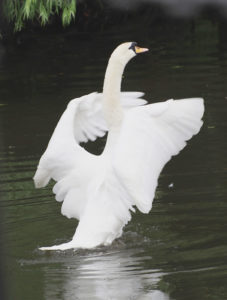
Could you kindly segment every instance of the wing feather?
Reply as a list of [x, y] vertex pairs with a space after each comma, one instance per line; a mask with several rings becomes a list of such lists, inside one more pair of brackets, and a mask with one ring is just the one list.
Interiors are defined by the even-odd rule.
[[157, 185], [159, 175], [164, 166], [170, 159], [173, 155], [177, 155], [185, 146], [187, 141], [194, 135], [198, 133], [203, 123], [201, 120], [204, 110], [203, 99], [199, 98], [191, 98], [193, 99], [173, 100], [169, 100], [165, 102], [147, 105], [143, 107], [134, 108], [126, 113], [120, 136], [116, 146], [114, 157], [114, 167], [121, 178], [139, 210], [144, 213], [148, 213], [152, 207], [152, 203]]
[[[70, 172], [77, 167], [80, 162], [84, 160], [87, 162], [92, 159], [92, 155], [78, 145], [82, 142], [93, 141], [98, 137], [103, 137], [108, 130], [107, 125], [103, 116], [102, 107], [102, 94], [95, 92], [70, 101], [66, 109], [62, 115], [56, 127], [46, 150], [40, 160], [34, 179], [35, 185], [37, 188], [46, 186], [51, 178], [57, 181], [62, 179]], [[145, 104], [145, 100], [138, 98], [144, 95], [140, 92], [123, 92], [121, 95], [122, 106], [127, 110], [133, 107]]]
[[[81, 99], [74, 121], [74, 134], [75, 138], [78, 143], [82, 142], [86, 142], [89, 140], [94, 141], [98, 137], [103, 137], [108, 130], [108, 128], [103, 115], [102, 104], [102, 97], [103, 97], [102, 93], [91, 93], [91, 94], [84, 96], [79, 99]], [[123, 108], [127, 111], [130, 108], [143, 105], [147, 103], [147, 101], [139, 98], [145, 95], [141, 92], [121, 92], [121, 100]], [[73, 103], [79, 100], [75, 99], [70, 102]]]

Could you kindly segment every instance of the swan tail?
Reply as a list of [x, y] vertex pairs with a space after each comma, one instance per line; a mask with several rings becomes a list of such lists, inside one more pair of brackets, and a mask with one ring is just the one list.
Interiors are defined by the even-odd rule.
[[66, 250], [76, 248], [78, 247], [71, 241], [70, 242], [64, 243], [57, 245], [55, 245], [47, 247], [40, 247], [39, 250], [46, 251], [50, 251], [63, 250], [61, 251]]

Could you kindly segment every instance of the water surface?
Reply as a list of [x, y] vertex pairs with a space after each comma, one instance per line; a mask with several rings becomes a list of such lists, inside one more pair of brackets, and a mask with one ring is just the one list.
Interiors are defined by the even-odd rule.
[[[48, 32], [27, 37], [22, 37], [18, 44], [0, 45], [0, 139], [1, 179], [0, 202], [2, 217], [2, 256], [5, 262], [10, 295], [8, 299], [66, 299], [149, 299], [204, 300], [227, 299], [227, 187], [226, 183], [227, 167], [226, 149], [227, 145], [227, 44], [222, 33], [222, 28], [209, 21], [202, 20], [192, 24], [185, 22], [166, 26], [146, 27], [146, 23], [110, 28], [102, 33]], [[60, 213], [60, 205], [54, 199], [50, 186], [41, 190], [34, 190], [32, 179], [38, 161], [62, 112], [70, 99], [95, 91], [101, 91], [104, 73], [108, 57], [114, 47], [123, 41], [135, 40], [152, 50], [147, 54], [136, 58], [127, 66], [122, 86], [123, 90], [135, 90], [144, 91], [150, 103], [171, 98], [204, 97], [206, 109], [203, 127], [199, 135], [193, 138], [185, 149], [166, 166], [161, 175], [152, 211], [147, 215], [136, 212], [124, 231], [123, 236], [109, 247], [102, 247], [90, 251], [40, 252], [37, 247], [51, 245], [69, 240], [74, 233], [78, 221], [65, 219]], [[87, 147], [95, 153], [100, 153], [106, 141], [102, 140]]]

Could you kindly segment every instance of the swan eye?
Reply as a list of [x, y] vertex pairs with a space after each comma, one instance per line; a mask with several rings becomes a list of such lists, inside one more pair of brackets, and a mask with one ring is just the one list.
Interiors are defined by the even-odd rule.
[[131, 46], [128, 48], [134, 51], [136, 54], [136, 49], [137, 43], [136, 42], [132, 42]]

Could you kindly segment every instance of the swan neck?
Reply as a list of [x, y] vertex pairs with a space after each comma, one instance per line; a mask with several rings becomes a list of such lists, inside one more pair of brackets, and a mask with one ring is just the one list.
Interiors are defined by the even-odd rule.
[[120, 124], [122, 119], [123, 113], [123, 111], [120, 100], [122, 75], [124, 71], [125, 65], [118, 61], [112, 57], [111, 57], [108, 64], [104, 80], [103, 91], [103, 106], [104, 116], [109, 127], [110, 128], [114, 125]]
[[103, 92], [104, 94], [112, 92], [119, 93], [120, 93], [121, 89], [121, 85], [122, 77], [124, 70], [125, 66], [121, 63], [111, 58], [110, 58], [106, 71], [104, 81]]

